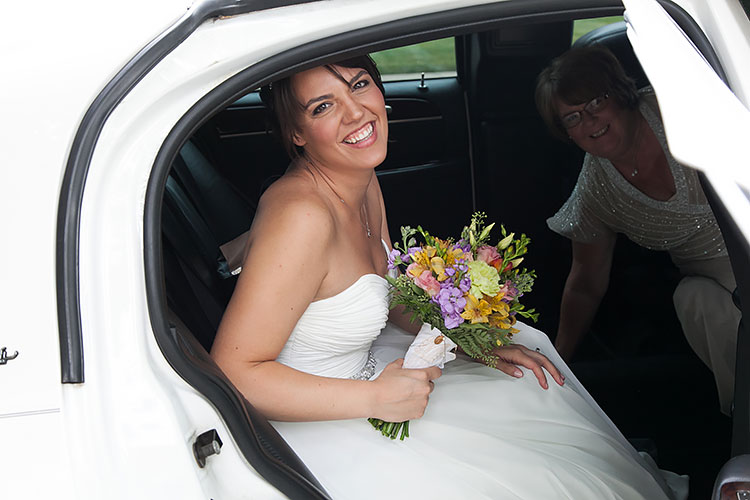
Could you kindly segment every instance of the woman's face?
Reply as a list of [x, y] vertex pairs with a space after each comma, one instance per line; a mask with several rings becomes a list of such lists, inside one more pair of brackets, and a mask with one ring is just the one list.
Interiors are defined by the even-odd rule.
[[371, 76], [364, 69], [333, 66], [343, 76], [343, 80], [323, 66], [302, 72], [292, 77], [292, 87], [294, 94], [303, 107], [294, 138], [295, 145], [304, 147], [307, 156], [327, 167], [348, 169], [353, 168], [374, 168], [386, 158], [388, 129], [384, 98]]
[[566, 130], [570, 138], [582, 149], [590, 154], [614, 161], [624, 158], [629, 154], [630, 139], [631, 135], [628, 126], [628, 112], [614, 99], [610, 97], [606, 106], [593, 114], [582, 110], [588, 103], [582, 103], [573, 105], [557, 100], [557, 111], [560, 118], [574, 112], [582, 112], [582, 121], [575, 126]]

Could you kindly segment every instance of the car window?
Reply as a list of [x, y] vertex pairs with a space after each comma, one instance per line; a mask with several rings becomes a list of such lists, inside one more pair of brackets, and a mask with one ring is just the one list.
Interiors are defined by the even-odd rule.
[[604, 17], [581, 19], [575, 20], [573, 26], [573, 37], [571, 43], [573, 43], [585, 34], [593, 30], [612, 23], [623, 21], [623, 16], [609, 16]]
[[376, 62], [381, 73], [384, 81], [395, 81], [419, 78], [424, 71], [425, 78], [435, 78], [456, 76], [456, 64], [455, 41], [453, 37], [445, 38], [382, 51], [373, 53], [372, 56]]

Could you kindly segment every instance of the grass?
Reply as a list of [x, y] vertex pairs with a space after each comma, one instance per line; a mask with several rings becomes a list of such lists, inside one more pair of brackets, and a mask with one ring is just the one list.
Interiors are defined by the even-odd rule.
[[573, 37], [572, 41], [574, 42], [584, 34], [597, 28], [602, 26], [623, 20], [623, 16], [611, 16], [609, 17], [604, 17], [598, 18], [577, 20], [574, 22]]
[[391, 74], [429, 72], [456, 71], [454, 38], [452, 37], [378, 52], [372, 55], [377, 64], [381, 74]]
[[[456, 71], [456, 66], [454, 37], [432, 41], [383, 51], [372, 54], [382, 74], [417, 74], [423, 71], [426, 73], [435, 72]], [[576, 20], [574, 24], [572, 42], [584, 34], [601, 26], [623, 20], [622, 16], [612, 16], [599, 18]]]

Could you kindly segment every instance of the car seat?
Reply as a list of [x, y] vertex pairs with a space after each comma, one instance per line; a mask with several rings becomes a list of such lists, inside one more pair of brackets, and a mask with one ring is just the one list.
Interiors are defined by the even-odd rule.
[[248, 229], [255, 211], [255, 206], [238, 192], [226, 179], [222, 177], [192, 141], [188, 141], [183, 147], [174, 162], [166, 183], [162, 214], [163, 254], [168, 305], [182, 320], [204, 347], [209, 351], [225, 308], [231, 296], [236, 282], [219, 247]]

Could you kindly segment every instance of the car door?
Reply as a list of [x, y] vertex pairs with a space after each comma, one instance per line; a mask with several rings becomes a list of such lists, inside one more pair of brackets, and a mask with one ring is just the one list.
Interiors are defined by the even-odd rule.
[[[745, 142], [750, 132], [750, 113], [736, 95], [746, 95], [750, 75], [743, 64], [733, 62], [747, 58], [746, 44], [738, 43], [733, 51], [726, 50], [720, 54], [728, 73], [718, 64], [719, 58], [702, 33], [690, 33], [690, 39], [667, 12], [655, 1], [625, 0], [628, 35], [635, 52], [653, 86], [659, 102], [671, 151], [678, 160], [702, 171], [705, 189], [724, 235], [738, 287], [736, 294], [741, 310], [750, 303], [750, 264], [748, 215], [750, 208], [747, 195], [748, 179]], [[714, 487], [714, 498], [719, 498], [720, 491], [746, 489], [750, 476], [750, 369], [744, 361], [750, 356], [750, 347], [745, 320], [739, 326], [732, 439], [732, 460], [722, 469]], [[726, 48], [731, 35], [712, 39], [717, 46]], [[736, 89], [730, 88], [726, 83], [726, 74], [733, 74]]]

